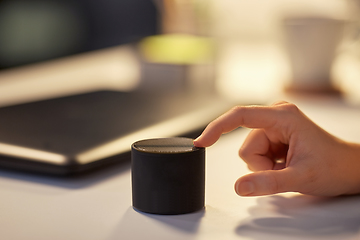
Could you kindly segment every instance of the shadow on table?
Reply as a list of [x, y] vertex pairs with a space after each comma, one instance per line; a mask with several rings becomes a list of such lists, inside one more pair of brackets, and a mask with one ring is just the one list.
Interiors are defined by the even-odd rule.
[[0, 178], [8, 178], [15, 179], [21, 181], [38, 183], [39, 184], [50, 185], [63, 188], [73, 189], [84, 188], [98, 183], [115, 176], [126, 173], [130, 171], [131, 163], [130, 161], [124, 161], [96, 169], [84, 173], [68, 176], [57, 176], [41, 174], [11, 170], [6, 170], [0, 169]]
[[192, 235], [195, 238], [199, 228], [202, 219], [205, 215], [205, 209], [193, 213], [178, 215], [159, 215], [143, 213], [139, 211], [135, 210], [131, 206], [124, 214], [119, 224], [113, 234], [108, 240], [115, 239], [129, 239], [127, 238], [136, 239], [185, 239], [192, 239]]
[[270, 237], [272, 236], [288, 238], [301, 238], [322, 237], [340, 239], [356, 235], [360, 230], [360, 196], [351, 196], [331, 198], [324, 198], [301, 195], [290, 197], [286, 197], [278, 195], [267, 197], [262, 197], [258, 199], [258, 205], [249, 210], [251, 215], [250, 219], [245, 219], [235, 230], [238, 235], [249, 237], [255, 239], [264, 239], [265, 236]]

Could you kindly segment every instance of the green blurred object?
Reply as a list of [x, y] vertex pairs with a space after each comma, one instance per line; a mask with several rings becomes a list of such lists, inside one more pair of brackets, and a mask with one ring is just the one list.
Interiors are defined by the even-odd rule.
[[179, 64], [194, 64], [207, 63], [213, 58], [214, 46], [213, 42], [208, 38], [195, 36], [191, 35], [181, 34], [169, 34], [165, 35], [157, 35], [144, 38], [140, 43], [140, 50], [143, 55], [147, 61], [156, 63]]

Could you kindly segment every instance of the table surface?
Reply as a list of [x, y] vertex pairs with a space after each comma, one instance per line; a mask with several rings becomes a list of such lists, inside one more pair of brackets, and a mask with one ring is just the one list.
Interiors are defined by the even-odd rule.
[[[223, 135], [217, 143], [207, 149], [206, 192], [206, 209], [196, 213], [173, 216], [159, 216], [134, 211], [131, 205], [130, 163], [106, 169], [86, 175], [69, 178], [59, 178], [0, 170], [0, 194], [1, 198], [0, 213], [1, 239], [54, 239], [157, 239], [305, 239], [360, 239], [360, 196], [329, 198], [322, 198], [290, 193], [261, 197], [238, 197], [232, 188], [235, 180], [242, 175], [248, 173], [246, 166], [238, 157], [237, 150], [248, 133], [248, 129], [239, 129], [227, 134]], [[289, 99], [298, 104], [309, 117], [332, 133], [347, 140], [360, 142], [360, 109], [344, 105], [335, 98], [311, 100], [299, 99]]]
[[[287, 193], [261, 197], [238, 197], [232, 187], [237, 178], [249, 172], [244, 162], [239, 158], [237, 153], [249, 130], [239, 129], [222, 136], [216, 144], [207, 148], [206, 173], [206, 206], [204, 210], [190, 214], [171, 216], [152, 215], [134, 211], [131, 204], [130, 162], [84, 175], [66, 178], [61, 178], [0, 170], [0, 238], [12, 240], [48, 240], [73, 239], [77, 240], [148, 239], [282, 239], [360, 239], [360, 196], [325, 198], [307, 196], [295, 193]], [[284, 95], [278, 97], [295, 103], [313, 120], [331, 133], [349, 141], [360, 142], [360, 108], [348, 105], [338, 97], [297, 97]], [[16, 102], [13, 94], [8, 93], [9, 99], [5, 104]], [[7, 78], [18, 78], [16, 71], [7, 74]], [[11, 90], [9, 81], [3, 81], [7, 88]], [[25, 99], [32, 99], [32, 95]]]

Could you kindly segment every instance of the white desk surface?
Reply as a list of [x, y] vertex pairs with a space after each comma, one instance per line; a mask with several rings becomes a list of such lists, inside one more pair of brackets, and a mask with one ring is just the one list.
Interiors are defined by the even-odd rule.
[[[0, 239], [9, 240], [71, 240], [160, 239], [228, 239], [288, 239], [360, 239], [360, 196], [329, 198], [319, 198], [292, 193], [280, 194], [271, 196], [246, 198], [237, 196], [232, 187], [237, 178], [249, 172], [245, 164], [238, 158], [237, 151], [248, 133], [248, 129], [239, 129], [224, 136], [213, 146], [207, 149], [206, 192], [206, 208], [202, 211], [191, 214], [172, 216], [162, 216], [146, 214], [134, 211], [131, 206], [130, 163], [110, 168], [79, 177], [59, 178], [0, 170]], [[333, 98], [320, 98], [312, 99], [290, 98], [285, 96], [278, 99], [287, 99], [294, 102], [317, 123], [333, 134], [350, 141], [360, 142], [360, 108], [348, 106]], [[27, 78], [31, 72], [36, 80], [38, 74], [44, 71], [41, 65], [35, 73], [31, 68], [25, 68], [23, 72], [14, 71], [6, 72], [2, 75], [1, 100], [0, 105], [12, 104], [37, 98], [32, 91], [26, 91], [27, 86], [20, 88], [16, 79]], [[89, 82], [89, 74], [86, 70], [85, 79], [87, 90], [100, 87], [95, 77]], [[78, 83], [72, 83], [68, 80], [60, 91], [77, 90]], [[62, 80], [57, 74], [58, 79], [54, 79], [47, 85], [50, 90], [61, 89], [54, 82]], [[108, 66], [113, 66], [104, 63], [99, 71], [109, 72]], [[49, 90], [41, 88], [41, 98], [47, 97]], [[134, 63], [134, 72], [128, 75], [134, 78], [137, 67]], [[63, 73], [61, 61], [57, 73]], [[112, 75], [106, 86], [112, 86]], [[101, 74], [91, 74], [91, 76], [104, 76]], [[44, 85], [41, 77], [39, 85]], [[17, 91], [17, 96], [9, 90]], [[81, 74], [77, 70], [72, 74]], [[16, 100], [23, 95], [23, 100]], [[117, 51], [111, 51], [112, 56]]]
[[[131, 206], [130, 165], [126, 164], [75, 178], [57, 178], [0, 170], [0, 238], [8, 240], [49, 240], [72, 239], [76, 240], [151, 239], [281, 239], [360, 239], [360, 196], [329, 198], [319, 198], [292, 193], [280, 194], [271, 196], [246, 198], [237, 196], [232, 188], [235, 180], [242, 175], [248, 173], [246, 166], [237, 156], [237, 151], [249, 130], [239, 129], [231, 133], [222, 136], [218, 142], [207, 150], [206, 208], [202, 211], [191, 214], [172, 216], [162, 216], [146, 214], [134, 211]], [[345, 107], [333, 99], [310, 101], [292, 99], [315, 121], [334, 134], [346, 139], [360, 142], [360, 108]]]

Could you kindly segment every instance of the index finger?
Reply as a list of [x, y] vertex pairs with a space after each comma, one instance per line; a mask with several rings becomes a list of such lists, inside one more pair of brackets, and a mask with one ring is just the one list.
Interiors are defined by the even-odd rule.
[[278, 109], [274, 107], [264, 106], [236, 106], [216, 119], [210, 123], [208, 125], [203, 132], [198, 138], [194, 140], [194, 145], [200, 147], [206, 147], [210, 146], [216, 142], [224, 132], [225, 133], [229, 132], [239, 127], [256, 128], [269, 128], [274, 126], [277, 122], [279, 118], [279, 113]]

